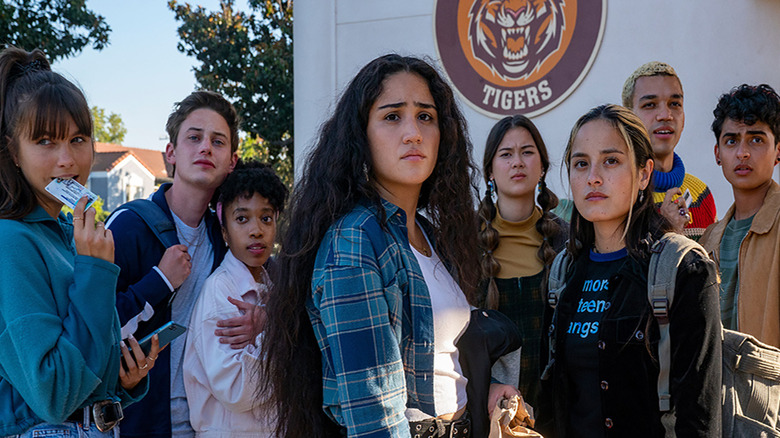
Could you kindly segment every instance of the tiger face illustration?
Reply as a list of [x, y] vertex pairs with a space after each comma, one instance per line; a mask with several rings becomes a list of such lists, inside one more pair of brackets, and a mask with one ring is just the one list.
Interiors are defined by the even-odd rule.
[[565, 25], [563, 10], [566, 0], [475, 0], [470, 10], [468, 35], [474, 57], [482, 62], [503, 80], [519, 80], [527, 77], [540, 67], [548, 57], [560, 48]]

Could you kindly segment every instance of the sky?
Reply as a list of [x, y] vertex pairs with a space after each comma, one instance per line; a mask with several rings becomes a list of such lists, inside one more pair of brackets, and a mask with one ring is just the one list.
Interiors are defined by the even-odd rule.
[[[111, 29], [110, 45], [100, 52], [87, 47], [77, 56], [54, 62], [53, 69], [80, 86], [85, 93], [88, 103], [105, 109], [107, 113], [115, 113], [120, 115], [127, 129], [124, 146], [163, 150], [167, 142], [165, 123], [174, 103], [180, 101], [197, 87], [192, 69], [198, 60], [180, 53], [176, 47], [179, 40], [177, 32], [178, 25], [165, 0], [135, 0], [131, 2], [111, 0], [88, 0], [87, 7], [104, 17]], [[219, 0], [198, 0], [189, 3], [198, 4], [215, 11], [219, 5]], [[244, 1], [238, 1], [236, 8], [246, 8]]]

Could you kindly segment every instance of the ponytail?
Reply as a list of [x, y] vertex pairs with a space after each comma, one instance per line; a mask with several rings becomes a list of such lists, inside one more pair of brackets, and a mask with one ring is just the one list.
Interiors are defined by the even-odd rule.
[[18, 129], [16, 125], [18, 120], [19, 107], [16, 96], [20, 94], [16, 91], [24, 86], [25, 76], [33, 75], [39, 71], [50, 70], [49, 64], [42, 52], [38, 49], [30, 53], [10, 46], [0, 53], [0, 218], [19, 219], [30, 213], [37, 204], [36, 198], [32, 189], [18, 165]]
[[72, 119], [80, 134], [91, 138], [93, 127], [91, 114], [83, 93], [73, 84], [58, 74], [51, 71], [50, 65], [43, 52], [37, 49], [30, 52], [9, 46], [0, 52], [0, 219], [19, 219], [30, 213], [38, 204], [37, 198], [18, 165], [19, 139], [22, 135], [34, 139], [44, 137], [65, 138]]

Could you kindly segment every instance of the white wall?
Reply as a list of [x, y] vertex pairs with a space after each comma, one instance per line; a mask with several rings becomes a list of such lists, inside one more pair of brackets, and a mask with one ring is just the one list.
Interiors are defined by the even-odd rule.
[[[687, 171], [703, 179], [712, 188], [720, 218], [733, 200], [731, 189], [716, 164], [712, 152], [715, 140], [709, 127], [712, 120], [712, 111], [720, 94], [741, 83], [767, 83], [780, 90], [780, 0], [656, 0], [650, 1], [622, 0], [608, 2], [606, 28], [598, 55], [586, 78], [566, 100], [550, 111], [533, 119], [543, 135], [555, 164], [559, 164], [569, 130], [578, 117], [592, 107], [604, 103], [619, 103], [623, 82], [637, 66], [651, 60], [667, 62], [675, 68], [681, 78], [685, 94], [686, 125], [677, 151], [685, 162]], [[296, 0], [294, 7], [295, 25], [295, 167], [300, 172], [321, 123], [328, 118], [340, 91], [361, 67], [375, 57], [389, 52], [426, 57], [437, 63], [433, 29], [434, 0]], [[486, 135], [496, 120], [478, 113], [461, 101], [475, 148], [475, 161], [481, 163]], [[562, 181], [564, 173], [556, 169], [547, 181], [559, 195], [568, 195]]]

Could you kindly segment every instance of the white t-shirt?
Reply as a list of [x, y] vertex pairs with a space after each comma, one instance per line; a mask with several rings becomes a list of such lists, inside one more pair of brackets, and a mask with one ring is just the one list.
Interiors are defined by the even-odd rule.
[[[466, 406], [467, 399], [466, 390], [467, 379], [463, 375], [459, 361], [459, 354], [455, 345], [469, 324], [470, 318], [470, 306], [462, 290], [449, 273], [434, 250], [431, 257], [426, 257], [412, 247], [413, 252], [420, 266], [431, 300], [434, 330], [434, 403], [437, 416], [454, 413]], [[409, 421], [418, 421], [431, 417], [417, 409], [406, 409], [406, 416]]]

